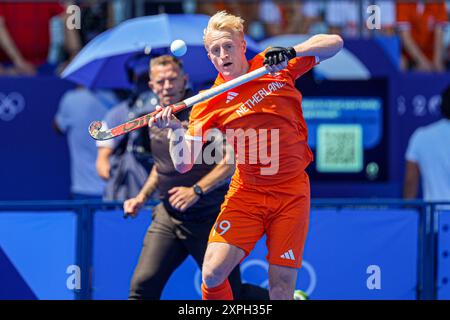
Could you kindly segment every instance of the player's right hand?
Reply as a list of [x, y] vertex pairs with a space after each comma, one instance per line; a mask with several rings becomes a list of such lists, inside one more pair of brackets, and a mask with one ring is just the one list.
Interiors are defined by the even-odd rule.
[[296, 56], [296, 50], [292, 47], [285, 48], [283, 47], [272, 47], [267, 51], [265, 55], [264, 64], [267, 70], [273, 75], [278, 72], [282, 70], [288, 66], [288, 61]]
[[168, 128], [172, 128], [170, 129], [175, 130], [182, 127], [180, 120], [177, 119], [172, 113], [172, 108], [170, 107], [163, 108], [160, 106], [156, 106], [156, 111], [159, 111], [156, 115], [151, 118], [148, 124], [150, 128], [151, 127], [154, 126], [161, 129]]
[[129, 199], [124, 202], [123, 207], [125, 216], [129, 216], [136, 217], [140, 209], [145, 205], [146, 199], [144, 196], [139, 195], [134, 198]]
[[270, 66], [278, 65], [282, 63], [282, 62], [286, 62], [295, 57], [296, 57], [296, 52], [294, 48], [292, 47], [271, 47], [265, 54], [264, 64]]

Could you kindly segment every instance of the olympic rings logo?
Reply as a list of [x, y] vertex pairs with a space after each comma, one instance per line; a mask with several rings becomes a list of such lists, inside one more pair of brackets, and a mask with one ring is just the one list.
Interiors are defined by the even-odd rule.
[[25, 101], [24, 97], [20, 93], [12, 92], [6, 95], [0, 91], [0, 119], [4, 121], [12, 121], [18, 113], [19, 113], [24, 109], [25, 105]]

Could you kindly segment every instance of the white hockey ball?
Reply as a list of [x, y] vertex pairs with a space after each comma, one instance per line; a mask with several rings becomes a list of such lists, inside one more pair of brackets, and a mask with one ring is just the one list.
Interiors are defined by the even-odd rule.
[[179, 57], [183, 56], [186, 53], [187, 49], [186, 43], [182, 40], [178, 39], [172, 42], [170, 48], [171, 51], [174, 56]]

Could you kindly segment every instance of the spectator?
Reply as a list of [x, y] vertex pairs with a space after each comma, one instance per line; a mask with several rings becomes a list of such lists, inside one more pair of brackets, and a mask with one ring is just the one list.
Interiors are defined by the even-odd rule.
[[445, 71], [443, 41], [443, 27], [448, 21], [445, 2], [439, 1], [431, 3], [425, 2], [406, 2], [404, 1], [397, 4], [397, 22], [403, 49], [402, 64], [402, 69], [413, 69], [418, 71], [431, 72], [435, 71], [440, 72]]
[[[153, 166], [153, 158], [151, 154], [149, 137], [147, 128], [142, 128], [125, 135], [111, 140], [97, 142], [98, 152], [96, 165], [99, 176], [107, 181], [104, 196], [104, 200], [124, 200], [128, 198], [136, 196], [144, 184]], [[147, 88], [148, 76], [148, 58], [144, 57], [135, 60], [130, 67], [130, 72], [136, 87], [130, 98], [111, 109], [106, 115], [104, 119], [105, 126], [111, 128], [150, 112], [154, 111], [158, 102], [156, 96]]]
[[84, 45], [86, 44], [99, 34], [114, 26], [115, 24], [115, 16], [113, 2], [104, 0], [87, 0], [82, 1], [78, 0], [76, 3], [80, 6], [81, 12], [81, 27], [79, 31], [82, 43]]
[[307, 3], [304, 1], [289, 0], [291, 1], [284, 1], [280, 3], [281, 10], [283, 14], [285, 21], [283, 32], [285, 34], [298, 34], [304, 33], [304, 27], [305, 21], [304, 8]]
[[[118, 18], [115, 14], [115, 10], [117, 9], [117, 1], [95, 0], [78, 0], [72, 2], [80, 8], [81, 22], [80, 29], [77, 29], [78, 36], [82, 46], [86, 45], [90, 41], [99, 34], [114, 26], [115, 22]], [[71, 56], [63, 46], [65, 37], [64, 30], [66, 27], [61, 19], [53, 17], [51, 21], [51, 37], [50, 50], [48, 60], [53, 65], [59, 65], [57, 71], [59, 73], [65, 68], [70, 61], [66, 59]]]
[[[108, 5], [106, 9], [107, 11], [107, 21], [106, 25], [108, 29], [126, 20], [134, 17], [135, 4], [134, 1], [124, 0], [92, 0], [101, 4], [101, 9], [105, 10], [102, 3], [106, 2]], [[97, 15], [102, 14], [98, 10], [96, 5], [95, 14]]]
[[95, 142], [89, 135], [87, 129], [90, 123], [95, 120], [102, 119], [110, 108], [118, 101], [112, 93], [105, 91], [92, 91], [82, 87], [66, 92], [62, 98], [56, 115], [54, 121], [54, 127], [57, 132], [63, 134], [67, 134], [71, 163], [71, 199], [80, 199], [101, 198], [104, 188], [104, 182], [100, 179], [96, 173], [95, 164], [97, 153]]
[[342, 35], [346, 37], [355, 37], [358, 35], [359, 21], [359, 5], [353, 1], [349, 0], [343, 0], [339, 1], [327, 1], [325, 5], [325, 20], [329, 27], [329, 33]]
[[[381, 28], [380, 30], [375, 30], [376, 33], [387, 36], [395, 36], [396, 16], [396, 6], [394, 1], [388, 0], [378, 0], [373, 3], [378, 6], [380, 10]], [[372, 1], [366, 1], [365, 3], [366, 5], [362, 8], [367, 11], [368, 6], [374, 2]], [[368, 13], [365, 11], [363, 16], [367, 17]]]
[[[31, 75], [36, 73], [39, 68], [46, 63], [49, 51], [50, 37], [50, 23], [52, 18], [57, 16], [65, 22], [68, 16], [63, 5], [61, 5], [56, 2], [47, 1], [37, 3], [33, 2], [9, 3], [0, 3], [0, 64], [8, 67], [3, 71], [9, 74], [20, 74]], [[74, 57], [81, 47], [79, 37], [75, 30], [64, 28], [65, 32], [65, 43], [66, 49], [69, 53], [69, 59]]]
[[310, 1], [306, 0], [301, 2], [293, 0], [289, 1], [280, 1], [268, 0], [260, 3], [260, 18], [266, 25], [267, 36], [273, 36], [287, 34], [326, 33], [328, 29], [326, 26], [324, 29], [323, 15], [325, 4], [317, 1]]
[[169, 14], [180, 14], [184, 13], [183, 3], [184, 2], [180, 0], [164, 1], [160, 1], [154, 0], [156, 1], [146, 1], [144, 4], [144, 15], [154, 15], [166, 13]]
[[429, 201], [450, 201], [450, 145], [447, 138], [450, 137], [450, 87], [447, 88], [442, 95], [441, 111], [444, 118], [432, 124], [425, 127], [419, 128], [414, 132], [410, 139], [406, 154], [406, 169], [404, 185], [404, 198], [409, 199], [413, 199], [417, 197], [420, 177], [422, 179], [423, 193], [424, 200]]
[[198, 14], [199, 13], [209, 15], [213, 15], [218, 11], [225, 10], [229, 12], [238, 13], [240, 13], [242, 9], [243, 5], [239, 3], [240, 2], [236, 0], [232, 0], [224, 1], [219, 0], [217, 1], [196, 1], [198, 2], [196, 6]]
[[[369, 1], [365, 0], [362, 2], [349, 0], [320, 2], [308, 0], [304, 4], [302, 8], [302, 16], [304, 16], [302, 27], [298, 29], [305, 33], [313, 34], [322, 33], [336, 33], [348, 37], [355, 37], [361, 34], [368, 34], [369, 31], [366, 26], [364, 18], [368, 18], [370, 13], [367, 12], [367, 8], [371, 5], [376, 5], [380, 8], [381, 30], [375, 30], [376, 34], [389, 35], [393, 35], [395, 28], [395, 3], [389, 0]], [[364, 21], [361, 21], [362, 17]]]
[[[254, 0], [245, 1], [245, 2], [234, 0], [228, 0], [226, 1], [197, 1], [196, 6], [196, 12], [212, 16], [217, 12], [224, 10], [233, 14], [238, 15], [243, 17], [247, 23], [244, 32], [257, 41], [261, 40], [270, 34], [278, 34], [276, 23], [278, 23], [278, 12], [271, 12], [272, 9], [279, 10], [278, 5], [274, 4], [272, 0], [263, 0], [261, 4], [260, 1]], [[271, 24], [275, 22], [275, 26]]]
[[[280, 5], [277, 1], [269, 0], [264, 0], [260, 3], [259, 10], [259, 19], [264, 25], [264, 32], [266, 37], [270, 37], [279, 35], [283, 33], [284, 19], [283, 13]], [[239, 14], [236, 15], [240, 16]]]

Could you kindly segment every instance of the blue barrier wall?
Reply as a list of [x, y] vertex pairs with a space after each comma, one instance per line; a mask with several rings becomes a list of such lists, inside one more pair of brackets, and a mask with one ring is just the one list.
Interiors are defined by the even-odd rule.
[[134, 266], [138, 260], [142, 242], [146, 231], [151, 221], [151, 211], [145, 210], [140, 213], [137, 218], [123, 219], [123, 211], [95, 211], [94, 224], [92, 270], [93, 275], [92, 294], [92, 299], [127, 299], [129, 284], [134, 270]]
[[[418, 213], [413, 210], [388, 209], [358, 210], [343, 209], [345, 210], [328, 210], [312, 211], [311, 230], [305, 250], [305, 259], [310, 263], [316, 274], [316, 287], [311, 293], [311, 299], [415, 299], [418, 276], [417, 270], [418, 262]], [[301, 271], [300, 277], [309, 272]]]
[[438, 258], [438, 272], [436, 284], [437, 288], [437, 298], [443, 300], [450, 300], [450, 235], [450, 211], [439, 212], [439, 222], [438, 245], [438, 250], [437, 254]]
[[[418, 212], [411, 210], [313, 210], [311, 214], [310, 232], [305, 249], [305, 264], [299, 274], [297, 288], [306, 291], [312, 299], [415, 299], [418, 276]], [[94, 222], [93, 299], [126, 299], [133, 270], [137, 261], [143, 238], [151, 219], [148, 211], [134, 220], [123, 220], [121, 211], [111, 212], [96, 211]], [[192, 258], [188, 258], [173, 275], [163, 293], [162, 299], [200, 299], [201, 274]], [[259, 241], [251, 255], [241, 264], [243, 281], [267, 287], [267, 268], [265, 242], [264, 238]], [[372, 269], [378, 267], [381, 288], [370, 288]]]
[[[450, 239], [449, 234], [450, 212], [438, 213], [426, 203], [415, 201], [315, 200], [311, 215], [310, 230], [305, 249], [303, 268], [299, 272], [297, 287], [308, 293], [312, 299], [450, 299], [448, 281]], [[135, 219], [124, 220], [118, 203], [112, 204], [83, 201], [62, 202], [0, 203], [0, 295], [0, 299], [127, 299], [130, 279], [137, 261], [145, 233], [151, 221], [151, 210], [145, 210]], [[162, 295], [162, 299], [199, 299], [201, 274], [193, 259], [189, 258], [172, 276]], [[265, 242], [261, 239], [251, 254], [241, 265], [243, 281], [267, 287], [267, 268]], [[434, 217], [439, 219], [439, 229], [433, 230]], [[406, 206], [418, 209], [398, 209]]]
[[76, 239], [77, 231], [76, 227], [77, 215], [73, 212], [64, 211], [48, 212], [40, 212], [30, 211], [16, 212], [0, 212], [0, 299], [75, 299], [75, 292], [67, 283], [70, 278], [73, 266], [77, 265], [76, 256]]

